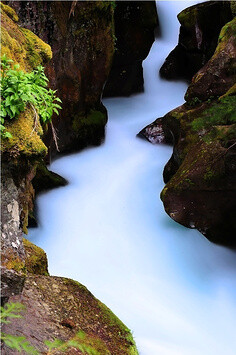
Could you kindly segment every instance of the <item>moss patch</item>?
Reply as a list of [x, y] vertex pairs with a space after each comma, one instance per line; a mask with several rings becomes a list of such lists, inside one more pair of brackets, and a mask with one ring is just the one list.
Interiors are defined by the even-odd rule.
[[28, 240], [24, 238], [23, 239], [23, 243], [25, 250], [26, 254], [25, 265], [26, 271], [33, 274], [42, 275], [48, 275], [48, 265], [46, 253], [45, 254], [44, 250], [35, 245]]
[[34, 112], [32, 108], [28, 107], [25, 111], [20, 114], [18, 118], [10, 121], [6, 121], [5, 126], [7, 131], [11, 133], [12, 138], [8, 139], [4, 139], [2, 142], [1, 149], [2, 153], [8, 153], [11, 157], [15, 158], [21, 155], [30, 158], [43, 157], [47, 154], [47, 149], [45, 145], [42, 141], [40, 135], [42, 135], [42, 128], [40, 124], [34, 116]]
[[52, 54], [50, 46], [42, 41], [41, 39], [30, 31], [19, 26], [18, 26], [16, 22], [17, 18], [14, 10], [7, 6], [2, 4], [1, 9], [1, 51], [2, 55], [6, 54], [8, 58], [12, 59], [14, 63], [19, 64], [21, 69], [26, 71], [30, 71], [36, 68], [39, 64], [43, 65], [47, 62], [52, 58]]

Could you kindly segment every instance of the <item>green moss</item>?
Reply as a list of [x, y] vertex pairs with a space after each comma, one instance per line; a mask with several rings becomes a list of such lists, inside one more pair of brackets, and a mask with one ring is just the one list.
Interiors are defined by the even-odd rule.
[[75, 133], [79, 133], [82, 129], [86, 129], [86, 127], [90, 128], [90, 126], [95, 128], [96, 130], [96, 127], [100, 127], [105, 125], [107, 121], [107, 117], [106, 113], [96, 110], [90, 110], [88, 114], [86, 115], [79, 115], [75, 118], [74, 119], [72, 125], [72, 129], [73, 129]]
[[21, 259], [13, 254], [11, 255], [7, 254], [6, 262], [3, 258], [1, 264], [5, 267], [10, 270], [13, 270], [21, 274], [26, 275], [26, 269], [25, 262]]
[[28, 240], [24, 238], [23, 239], [23, 244], [25, 249], [26, 255], [25, 265], [27, 272], [34, 274], [41, 275], [45, 275], [45, 276], [49, 275], [48, 272], [48, 265], [46, 253], [45, 254], [44, 250], [35, 245]]
[[236, 96], [225, 96], [220, 98], [217, 102], [215, 102], [207, 109], [204, 112], [201, 116], [196, 118], [192, 123], [192, 126], [194, 130], [198, 131], [198, 130], [211, 128], [212, 126], [219, 125], [230, 125], [236, 123], [235, 107], [236, 103]]
[[6, 130], [12, 134], [12, 138], [3, 140], [1, 145], [1, 149], [2, 153], [7, 153], [11, 156], [16, 157], [20, 155], [30, 158], [40, 157], [44, 157], [47, 153], [47, 149], [41, 139], [42, 132], [42, 128], [39, 122], [34, 116], [34, 112], [30, 106], [24, 112], [20, 114], [18, 119], [14, 119], [5, 123]]
[[223, 51], [226, 44], [231, 37], [234, 38], [235, 38], [236, 34], [236, 18], [234, 18], [234, 19], [226, 24], [222, 29], [219, 36], [218, 43], [217, 47], [214, 54], [212, 58], [213, 59], [221, 52]]
[[51, 47], [40, 39], [40, 38], [30, 31], [30, 30], [23, 28], [21, 29], [27, 41], [26, 46], [27, 46], [26, 51], [26, 59], [30, 64], [32, 68], [35, 68], [43, 62], [48, 62], [52, 58], [52, 54]]
[[[64, 282], [67, 286], [70, 293], [74, 294], [79, 288], [80, 299], [84, 301], [83, 311], [84, 323], [87, 318], [93, 324], [99, 323], [102, 328], [105, 327], [107, 336], [109, 340], [109, 351], [103, 354], [116, 354], [110, 349], [117, 349], [119, 346], [119, 354], [136, 355], [138, 354], [137, 349], [130, 330], [123, 323], [108, 307], [98, 300], [89, 292], [87, 288], [76, 281], [70, 279], [64, 278]], [[95, 347], [96, 351], [98, 349]], [[82, 329], [85, 331], [85, 328]]]
[[2, 14], [2, 11], [10, 18], [15, 22], [18, 22], [19, 19], [17, 14], [16, 14], [15, 10], [11, 8], [11, 7], [0, 2], [0, 10]]
[[1, 9], [1, 51], [2, 55], [6, 54], [8, 58], [12, 59], [14, 63], [19, 64], [21, 69], [27, 71], [31, 71], [39, 65], [43, 65], [51, 59], [52, 55], [51, 49], [49, 45], [45, 43], [38, 37], [30, 31], [19, 26], [15, 22], [9, 14], [12, 9], [12, 14], [14, 14], [14, 10], [9, 7], [4, 5]]
[[57, 174], [48, 170], [43, 160], [40, 160], [37, 166], [36, 173], [36, 174], [33, 180], [32, 179], [33, 186], [36, 192], [37, 193], [41, 191], [58, 187], [65, 186], [67, 185], [67, 181], [64, 178]]

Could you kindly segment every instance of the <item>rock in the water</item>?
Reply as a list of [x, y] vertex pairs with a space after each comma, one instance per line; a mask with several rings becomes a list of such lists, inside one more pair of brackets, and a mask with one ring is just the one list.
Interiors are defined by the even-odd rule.
[[144, 128], [139, 132], [137, 136], [141, 137], [139, 138], [144, 138], [148, 140], [150, 142], [154, 144], [165, 143], [173, 143], [173, 139], [172, 135], [165, 132], [163, 125], [163, 119], [161, 118], [159, 118]]
[[218, 45], [214, 54], [205, 66], [199, 70], [192, 80], [192, 82], [187, 91], [185, 97], [186, 101], [197, 100], [205, 100], [222, 95], [234, 85], [236, 81], [236, 17], [231, 22], [227, 23], [222, 29], [220, 33]]
[[217, 45], [218, 38], [222, 27], [233, 18], [230, 2], [222, 1], [208, 1], [190, 7], [184, 10], [178, 15], [178, 19], [181, 25], [178, 44], [173, 51], [169, 54], [160, 70], [161, 76], [168, 79], [172, 79], [181, 78], [190, 80], [197, 71], [206, 64], [213, 54]]
[[[236, 155], [236, 121], [235, 117], [236, 97], [235, 75], [236, 55], [236, 42], [235, 19], [225, 25], [220, 33], [219, 42], [214, 54], [207, 64], [196, 74], [185, 96], [187, 103], [173, 110], [161, 118], [162, 139], [167, 141], [172, 135], [174, 146], [173, 153], [169, 161], [166, 165], [163, 174], [166, 185], [161, 194], [161, 198], [167, 213], [177, 222], [189, 228], [196, 228], [210, 240], [216, 243], [232, 246], [236, 245]], [[151, 141], [159, 141], [160, 122], [158, 119], [141, 132]]]
[[[65, 341], [72, 339], [77, 340], [80, 345], [88, 345], [94, 349], [99, 354], [121, 354], [134, 355], [138, 354], [136, 347], [129, 329], [103, 304], [98, 300], [82, 285], [72, 280], [58, 277], [42, 276], [28, 276], [26, 280], [21, 296], [10, 297], [9, 302], [21, 302], [26, 308], [21, 319], [15, 319], [12, 323], [4, 325], [3, 330], [6, 333], [25, 337], [41, 354], [47, 351], [45, 340], [51, 341], [58, 339]], [[16, 354], [15, 352], [5, 347], [2, 353], [4, 355]], [[66, 352], [72, 354], [81, 354], [79, 350], [72, 347]], [[75, 338], [78, 333], [84, 336]]]
[[115, 9], [115, 33], [116, 41], [114, 58], [110, 74], [104, 90], [104, 96], [128, 96], [134, 93], [143, 91], [143, 73], [142, 62], [147, 56], [154, 40], [154, 31], [158, 24], [158, 20], [157, 15], [155, 1], [117, 1]]

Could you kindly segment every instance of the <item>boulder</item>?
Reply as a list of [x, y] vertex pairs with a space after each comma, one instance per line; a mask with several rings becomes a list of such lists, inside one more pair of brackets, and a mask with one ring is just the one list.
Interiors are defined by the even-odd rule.
[[185, 96], [186, 101], [196, 100], [203, 101], [223, 95], [227, 91], [235, 84], [236, 80], [236, 17], [231, 22], [227, 23], [221, 30], [217, 47], [214, 54], [204, 67], [199, 70], [192, 80], [191, 84], [188, 89]]
[[222, 1], [208, 1], [187, 8], [178, 14], [178, 19], [181, 25], [178, 44], [173, 51], [169, 54], [161, 68], [160, 71], [161, 76], [167, 79], [178, 79], [180, 78], [190, 80], [197, 71], [206, 64], [213, 54], [216, 48], [219, 35], [222, 27], [233, 18], [232, 10], [230, 2]]
[[115, 36], [116, 40], [114, 57], [110, 74], [104, 90], [104, 97], [117, 96], [126, 96], [143, 91], [143, 83], [144, 85], [142, 62], [147, 56], [154, 41], [154, 31], [158, 24], [158, 19], [156, 9], [155, 1], [117, 1], [116, 4], [114, 16], [115, 22]]
[[235, 18], [223, 27], [219, 37], [218, 45], [212, 57], [208, 62], [194, 77], [185, 96], [187, 103], [171, 111], [145, 128], [141, 132], [149, 141], [158, 143], [161, 131], [161, 142], [171, 142], [171, 137], [174, 145], [173, 153], [169, 161], [165, 166], [163, 175], [166, 185], [161, 194], [161, 198], [165, 209], [172, 219], [189, 228], [196, 228], [210, 240], [216, 243], [229, 246], [236, 246], [236, 188], [235, 184], [236, 176], [236, 126], [235, 111], [236, 101], [235, 68], [236, 39], [235, 32]]
[[[15, 319], [13, 323], [3, 325], [3, 332], [9, 334], [14, 334], [25, 337], [28, 342], [37, 349], [40, 354], [46, 353], [48, 348], [44, 341], [53, 341], [57, 339], [65, 342], [74, 340], [78, 342], [80, 346], [88, 346], [99, 354], [122, 354], [133, 355], [138, 354], [135, 344], [129, 329], [102, 303], [97, 299], [82, 285], [72, 280], [60, 277], [38, 276], [27, 276], [21, 296], [14, 296], [9, 299], [9, 302], [19, 302], [25, 306], [25, 310], [21, 318]], [[69, 354], [82, 354], [83, 352], [74, 346], [70, 346], [66, 353]], [[15, 350], [4, 347], [2, 354], [15, 354]]]

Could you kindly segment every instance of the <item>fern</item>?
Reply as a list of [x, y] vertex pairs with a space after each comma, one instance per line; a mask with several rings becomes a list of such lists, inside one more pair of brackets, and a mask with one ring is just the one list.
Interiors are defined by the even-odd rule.
[[1, 134], [2, 138], [11, 138], [10, 133], [6, 131], [4, 124], [5, 120], [17, 118], [21, 112], [23, 112], [27, 104], [33, 106], [39, 117], [42, 123], [47, 123], [51, 120], [53, 113], [59, 114], [61, 100], [56, 95], [56, 91], [48, 88], [48, 79], [44, 73], [44, 67], [39, 66], [33, 71], [29, 73], [26, 73], [19, 69], [19, 65], [15, 65], [11, 68], [13, 61], [9, 59], [4, 55], [1, 59], [1, 101], [0, 116], [1, 120], [0, 124]]

